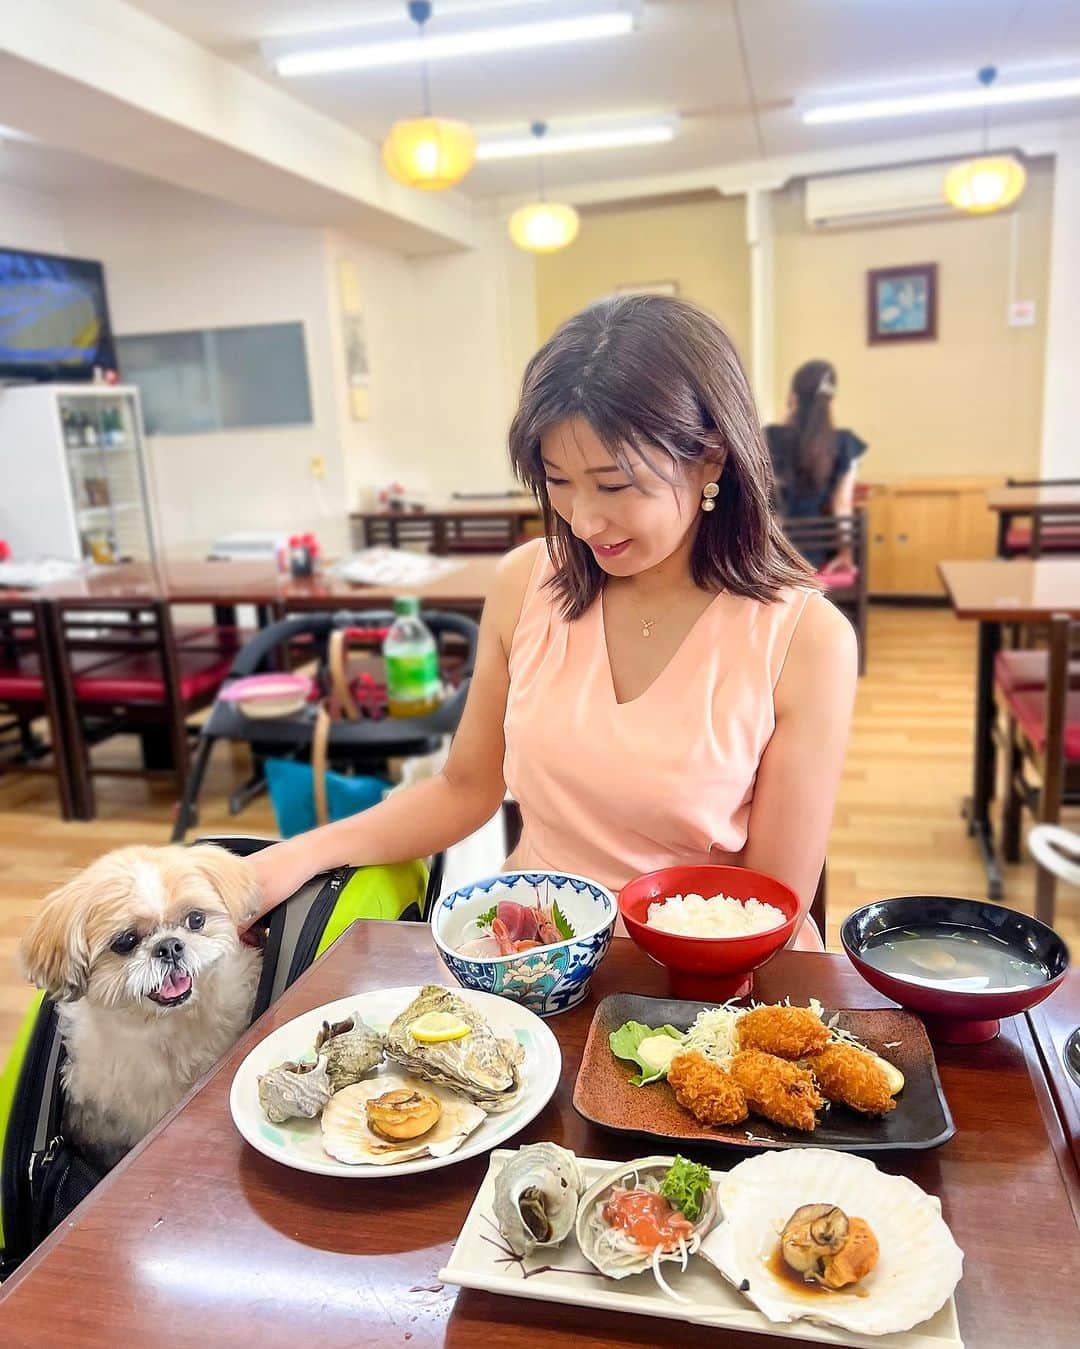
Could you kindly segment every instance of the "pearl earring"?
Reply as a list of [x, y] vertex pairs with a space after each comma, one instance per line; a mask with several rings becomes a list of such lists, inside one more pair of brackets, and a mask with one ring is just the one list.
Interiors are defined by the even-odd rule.
[[710, 482], [704, 486], [701, 508], [705, 512], [710, 512], [714, 510], [716, 504], [715, 499], [718, 495], [719, 491], [718, 483], [714, 482]]

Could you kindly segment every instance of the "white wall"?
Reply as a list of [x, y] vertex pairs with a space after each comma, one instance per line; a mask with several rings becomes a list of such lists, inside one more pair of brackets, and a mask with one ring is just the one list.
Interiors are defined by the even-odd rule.
[[[64, 253], [65, 249], [61, 199], [53, 195], [34, 191], [0, 179], [0, 246], [33, 249], [45, 252]], [[0, 155], [5, 151], [0, 142]]]
[[[314, 529], [336, 552], [344, 535], [345, 490], [325, 293], [324, 238], [318, 230], [275, 223], [238, 208], [168, 187], [149, 186], [72, 202], [65, 221], [65, 237], [71, 253], [100, 259], [105, 266], [113, 326], [119, 335], [298, 320], [304, 324], [314, 422], [310, 425], [240, 429], [200, 435], [152, 437], [150, 447], [160, 532], [166, 551], [199, 554], [217, 534], [244, 529]], [[327, 478], [319, 483], [310, 471], [313, 455], [326, 460]]]
[[1076, 442], [1080, 413], [1080, 322], [1076, 319], [1080, 303], [1080, 131], [1063, 143], [1056, 159], [1049, 282], [1049, 307], [1045, 363], [1041, 469], [1041, 477], [1075, 477], [1080, 471], [1080, 454]]

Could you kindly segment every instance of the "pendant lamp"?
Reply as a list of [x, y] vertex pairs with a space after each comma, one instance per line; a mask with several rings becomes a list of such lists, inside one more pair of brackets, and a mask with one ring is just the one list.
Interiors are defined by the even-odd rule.
[[[944, 189], [946, 199], [954, 208], [972, 214], [986, 214], [1006, 208], [1021, 196], [1026, 182], [1026, 172], [1019, 160], [1013, 155], [988, 155], [988, 111], [984, 110], [983, 123], [983, 146], [984, 154], [953, 166], [946, 175]], [[976, 74], [980, 84], [989, 89], [998, 75], [995, 67], [985, 67]]]
[[[571, 244], [579, 233], [580, 221], [578, 212], [571, 205], [547, 201], [544, 189], [543, 166], [543, 155], [538, 153], [538, 200], [516, 210], [509, 219], [509, 233], [514, 243], [525, 251], [541, 254], [553, 253]], [[546, 122], [536, 122], [531, 125], [532, 134], [539, 140], [547, 132]]]
[[[431, 116], [427, 64], [422, 61], [421, 70], [424, 116], [395, 122], [382, 145], [383, 164], [393, 178], [404, 185], [423, 191], [440, 191], [454, 186], [466, 176], [473, 166], [476, 155], [476, 138], [471, 126], [461, 121]], [[424, 25], [431, 16], [432, 6], [429, 0], [409, 0], [407, 7], [411, 19], [419, 26], [419, 40], [423, 41]]]

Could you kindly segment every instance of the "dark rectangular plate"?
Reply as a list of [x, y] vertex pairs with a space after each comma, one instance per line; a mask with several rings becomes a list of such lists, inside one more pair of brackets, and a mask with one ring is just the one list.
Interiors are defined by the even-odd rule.
[[811, 1134], [784, 1128], [752, 1114], [742, 1125], [708, 1128], [679, 1106], [665, 1081], [638, 1088], [628, 1081], [638, 1069], [610, 1052], [608, 1035], [630, 1019], [656, 1028], [666, 1023], [685, 1031], [702, 1009], [701, 1003], [622, 993], [603, 998], [594, 1015], [574, 1089], [573, 1106], [585, 1119], [604, 1128], [697, 1144], [705, 1143], [746, 1149], [820, 1146], [855, 1152], [935, 1148], [947, 1142], [956, 1131], [941, 1085], [933, 1052], [922, 1022], [914, 1014], [898, 1009], [840, 1009], [838, 1025], [852, 1033], [869, 1049], [894, 1063], [904, 1075], [905, 1087], [897, 1097], [896, 1109], [881, 1119], [868, 1117], [835, 1104], [819, 1114], [817, 1127]]

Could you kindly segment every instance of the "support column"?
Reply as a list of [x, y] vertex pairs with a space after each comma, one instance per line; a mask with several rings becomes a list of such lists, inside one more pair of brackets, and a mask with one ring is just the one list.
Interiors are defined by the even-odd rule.
[[1044, 377], [1041, 465], [1042, 477], [1076, 477], [1080, 472], [1080, 444], [1077, 439], [1080, 422], [1080, 323], [1076, 320], [1080, 310], [1080, 134], [1063, 138], [1055, 160]]
[[775, 312], [773, 284], [774, 278], [774, 234], [771, 190], [754, 188], [746, 192], [746, 237], [749, 250], [750, 272], [751, 349], [748, 354], [750, 377], [761, 420], [765, 423], [776, 419], [774, 380], [775, 372], [774, 332]]

